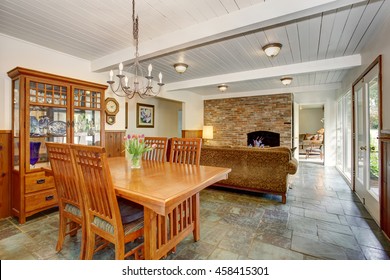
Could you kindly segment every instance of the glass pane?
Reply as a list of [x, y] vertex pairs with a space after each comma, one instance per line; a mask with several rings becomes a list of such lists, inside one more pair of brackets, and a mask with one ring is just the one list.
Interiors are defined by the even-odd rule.
[[74, 118], [75, 123], [74, 130], [74, 143], [78, 144], [91, 145], [100, 145], [101, 141], [100, 136], [100, 111], [88, 110], [75, 109]]
[[342, 119], [343, 113], [343, 98], [341, 98], [338, 102], [337, 112], [336, 133], [336, 147], [337, 151], [336, 156], [336, 165], [341, 171], [343, 168], [343, 140], [343, 125], [342, 127], [343, 121], [342, 123], [343, 117]]
[[357, 90], [356, 96], [356, 132], [357, 136], [356, 141], [356, 150], [357, 160], [356, 175], [357, 181], [358, 179], [363, 186], [364, 184], [364, 166], [366, 158], [365, 134], [364, 125], [364, 108], [363, 91], [362, 87]]
[[13, 154], [14, 152], [14, 156], [13, 160], [14, 164], [14, 168], [15, 170], [19, 170], [19, 156], [20, 130], [20, 116], [19, 118], [20, 110], [20, 93], [19, 91], [20, 87], [20, 83], [19, 79], [13, 81], [14, 85], [13, 86], [14, 89], [13, 94], [13, 104], [14, 112], [13, 119], [13, 129], [14, 133], [13, 136], [14, 146], [13, 144], [14, 149]]
[[351, 175], [352, 169], [352, 93], [350, 92], [349, 91], [345, 97], [345, 105], [344, 110], [345, 114], [344, 123], [345, 128], [344, 137], [344, 171], [345, 176], [351, 180], [352, 179]]
[[370, 154], [369, 152], [370, 160], [370, 182], [368, 186], [368, 190], [371, 191], [374, 196], [378, 201], [379, 197], [379, 143], [378, 138], [379, 134], [379, 108], [378, 85], [378, 80], [376, 76], [375, 78], [370, 81], [368, 86], [369, 110], [369, 128]]
[[[30, 81], [29, 86], [30, 84], [29, 95], [29, 100], [31, 105], [35, 105], [42, 106], [46, 105], [51, 104], [66, 106], [67, 104], [66, 100], [67, 98], [67, 88], [62, 86], [54, 85], [47, 84]], [[61, 89], [61, 94], [60, 92]]]
[[82, 107], [86, 109], [90, 108], [93, 109], [100, 109], [102, 100], [101, 99], [101, 92], [93, 91], [82, 89], [74, 89], [73, 95], [74, 101], [74, 106], [77, 107]]
[[66, 143], [66, 139], [68, 126], [66, 120], [66, 108], [58, 108], [42, 106], [31, 106], [29, 114], [29, 124], [28, 128], [30, 133], [29, 136], [30, 142], [27, 148], [27, 159], [30, 164], [29, 167], [32, 168], [41, 167], [47, 163], [48, 157], [45, 142], [53, 142]]

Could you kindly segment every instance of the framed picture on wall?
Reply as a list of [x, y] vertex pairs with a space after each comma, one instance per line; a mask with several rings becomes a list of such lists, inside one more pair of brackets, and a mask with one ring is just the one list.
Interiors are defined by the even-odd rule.
[[137, 122], [136, 126], [142, 128], [153, 128], [154, 126], [154, 105], [145, 104], [137, 103], [137, 108], [136, 112], [137, 116]]

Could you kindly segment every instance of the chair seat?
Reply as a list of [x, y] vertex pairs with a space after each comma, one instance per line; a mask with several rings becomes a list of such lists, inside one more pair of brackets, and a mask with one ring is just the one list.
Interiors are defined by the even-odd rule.
[[[134, 232], [142, 228], [143, 228], [144, 222], [143, 217], [139, 219], [134, 221], [123, 225], [124, 233], [126, 235], [130, 233]], [[99, 228], [111, 234], [114, 234], [114, 229], [113, 225], [106, 221], [98, 217], [94, 217], [93, 224], [97, 226]]]
[[138, 219], [143, 218], [144, 214], [143, 206], [137, 203], [121, 198], [117, 198], [119, 209], [121, 214], [121, 218], [124, 225], [125, 224], [130, 223]]
[[65, 211], [70, 213], [76, 216], [81, 217], [82, 217], [82, 216], [81, 212], [79, 208], [73, 205], [68, 203], [68, 204], [65, 205], [65, 209], [64, 209]]

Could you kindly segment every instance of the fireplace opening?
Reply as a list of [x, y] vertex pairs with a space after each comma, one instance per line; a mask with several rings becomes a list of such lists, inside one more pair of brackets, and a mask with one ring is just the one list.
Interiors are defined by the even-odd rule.
[[273, 147], [280, 146], [280, 134], [275, 132], [267, 131], [255, 131], [247, 134], [247, 146], [260, 147], [268, 146], [269, 147]]

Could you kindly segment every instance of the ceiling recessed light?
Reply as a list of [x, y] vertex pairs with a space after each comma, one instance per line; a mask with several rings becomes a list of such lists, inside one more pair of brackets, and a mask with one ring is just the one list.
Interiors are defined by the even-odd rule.
[[271, 43], [266, 45], [262, 48], [264, 52], [265, 52], [268, 57], [275, 57], [280, 52], [282, 45], [283, 44], [277, 43]]

